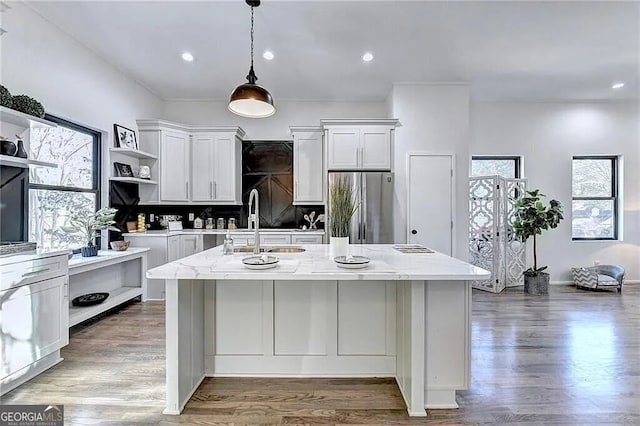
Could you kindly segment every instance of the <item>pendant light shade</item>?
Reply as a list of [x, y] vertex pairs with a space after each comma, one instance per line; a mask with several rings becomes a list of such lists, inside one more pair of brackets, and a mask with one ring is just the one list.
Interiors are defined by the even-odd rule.
[[271, 116], [275, 113], [275, 108], [272, 96], [268, 90], [256, 84], [257, 78], [254, 72], [253, 66], [254, 48], [253, 50], [254, 32], [254, 7], [258, 7], [261, 1], [255, 0], [246, 0], [247, 4], [251, 7], [251, 63], [249, 73], [246, 77], [247, 83], [242, 84], [233, 90], [230, 97], [228, 108], [233, 113], [243, 117], [252, 118], [263, 118]]

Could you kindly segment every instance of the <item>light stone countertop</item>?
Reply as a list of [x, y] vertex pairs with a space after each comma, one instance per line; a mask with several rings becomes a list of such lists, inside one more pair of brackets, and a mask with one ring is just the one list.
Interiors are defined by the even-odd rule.
[[330, 245], [323, 245], [296, 245], [307, 249], [302, 253], [269, 253], [280, 258], [280, 262], [275, 268], [266, 270], [250, 270], [245, 268], [241, 262], [242, 258], [253, 255], [249, 253], [237, 253], [232, 256], [223, 256], [221, 246], [210, 249], [149, 270], [146, 277], [150, 279], [199, 279], [216, 280], [220, 279], [243, 280], [450, 280], [474, 280], [490, 278], [490, 272], [462, 261], [440, 253], [417, 253], [405, 254], [393, 249], [391, 245], [350, 245], [350, 254], [369, 257], [372, 261], [366, 269], [343, 269], [336, 266], [330, 251]]
[[0, 256], [0, 265], [7, 265], [16, 263], [29, 261], [62, 255], [67, 255], [72, 251], [68, 249], [38, 249], [36, 250], [27, 251], [4, 255]]
[[[176, 231], [162, 230], [150, 230], [140, 233], [123, 233], [122, 235], [126, 237], [132, 237], [141, 236], [139, 237], [149, 236], [164, 237], [180, 235], [191, 235], [195, 234], [212, 235], [226, 235], [227, 231], [226, 229], [185, 229]], [[324, 229], [307, 230], [303, 230], [295, 228], [286, 229], [280, 228], [260, 228], [259, 233], [267, 233], [270, 235], [289, 235], [293, 234], [308, 235], [324, 235], [325, 233]], [[231, 234], [240, 233], [244, 233], [253, 235], [254, 230], [249, 230], [245, 228], [239, 228], [234, 230], [229, 230]]]

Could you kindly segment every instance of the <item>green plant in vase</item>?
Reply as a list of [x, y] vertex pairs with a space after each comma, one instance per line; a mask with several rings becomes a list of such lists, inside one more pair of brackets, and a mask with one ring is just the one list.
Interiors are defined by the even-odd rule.
[[523, 243], [532, 237], [533, 239], [533, 254], [534, 258], [533, 267], [524, 271], [525, 285], [525, 292], [535, 294], [548, 294], [549, 273], [542, 272], [548, 267], [546, 266], [538, 267], [537, 258], [537, 244], [536, 235], [541, 235], [543, 231], [556, 228], [563, 217], [562, 207], [559, 201], [555, 200], [551, 200], [547, 208], [540, 199], [546, 196], [537, 190], [527, 191], [524, 197], [523, 197], [516, 202], [515, 220], [513, 224], [516, 235]]
[[68, 233], [80, 233], [85, 240], [86, 245], [81, 248], [83, 257], [96, 256], [98, 249], [95, 243], [96, 232], [103, 230], [109, 229], [120, 232], [119, 230], [111, 226], [116, 222], [113, 220], [117, 209], [106, 207], [99, 210], [92, 215], [87, 217], [75, 218], [69, 220], [70, 225], [61, 227], [62, 230]]
[[339, 178], [330, 185], [330, 214], [329, 218], [330, 232], [330, 237], [344, 238], [348, 238], [350, 233], [350, 227], [351, 219], [358, 207], [356, 200], [356, 195], [348, 179], [344, 178]]

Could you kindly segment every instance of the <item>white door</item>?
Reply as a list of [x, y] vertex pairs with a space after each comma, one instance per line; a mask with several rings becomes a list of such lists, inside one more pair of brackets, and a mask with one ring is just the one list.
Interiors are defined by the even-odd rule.
[[236, 175], [241, 173], [241, 170], [236, 170], [236, 147], [235, 136], [233, 134], [225, 136], [220, 135], [216, 137], [215, 144], [214, 163], [213, 172], [214, 176], [213, 183], [213, 192], [215, 201], [223, 201], [234, 202], [238, 201], [236, 195]]
[[354, 169], [359, 166], [360, 136], [360, 128], [335, 128], [328, 131], [328, 170]]
[[360, 168], [368, 170], [391, 170], [391, 153], [390, 130], [389, 126], [366, 126], [361, 129], [361, 149]]
[[161, 201], [189, 201], [189, 165], [190, 161], [189, 138], [187, 134], [176, 132], [163, 132], [161, 143], [161, 176], [160, 180], [161, 196]]
[[324, 200], [324, 187], [323, 182], [324, 174], [322, 157], [323, 159], [322, 132], [302, 132], [294, 134], [294, 204], [310, 203], [323, 204]]
[[445, 254], [452, 255], [453, 239], [453, 155], [435, 155], [409, 154], [408, 182], [409, 190], [407, 230], [407, 243], [420, 244]]
[[194, 201], [210, 201], [214, 199], [213, 192], [214, 180], [213, 173], [214, 135], [210, 134], [195, 134], [192, 139], [191, 174], [191, 199]]

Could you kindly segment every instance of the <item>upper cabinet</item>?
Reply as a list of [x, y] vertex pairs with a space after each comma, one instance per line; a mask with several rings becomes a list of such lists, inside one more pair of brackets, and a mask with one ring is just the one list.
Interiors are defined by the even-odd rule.
[[208, 131], [196, 132], [192, 134], [192, 188], [191, 200], [195, 202], [210, 202], [222, 204], [241, 204], [241, 139], [236, 128], [223, 128], [215, 132]]
[[334, 119], [321, 121], [325, 130], [327, 149], [327, 170], [378, 170], [391, 171], [392, 149], [394, 130], [398, 122], [396, 119]]
[[152, 176], [158, 176], [158, 187], [140, 187], [141, 204], [214, 204], [241, 205], [241, 141], [245, 131], [238, 127], [208, 126], [186, 126], [159, 120], [139, 120], [140, 146], [147, 152], [158, 155], [158, 160], [151, 165]]
[[289, 127], [293, 138], [294, 166], [294, 185], [293, 204], [324, 204], [325, 185], [325, 171], [323, 159], [323, 132], [321, 127]]

